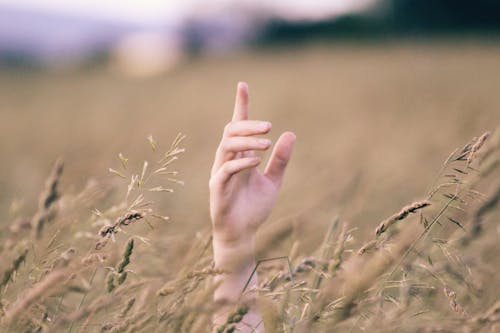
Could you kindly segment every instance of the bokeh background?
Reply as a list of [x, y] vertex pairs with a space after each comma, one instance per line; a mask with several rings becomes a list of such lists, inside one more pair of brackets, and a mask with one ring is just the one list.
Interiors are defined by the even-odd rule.
[[165, 149], [179, 132], [187, 134], [185, 154], [176, 166], [185, 185], [176, 187], [176, 192], [159, 203], [173, 220], [166, 232], [189, 237], [193, 231], [209, 228], [208, 207], [208, 177], [213, 155], [225, 123], [230, 120], [237, 81], [248, 81], [251, 92], [251, 118], [273, 121], [272, 140], [285, 130], [296, 131], [298, 141], [281, 197], [269, 224], [285, 217], [304, 227], [303, 237], [318, 238], [336, 213], [341, 213], [361, 236], [371, 232], [379, 221], [412, 200], [422, 197], [449, 153], [486, 130], [494, 130], [500, 122], [500, 2], [492, 0], [466, 1], [373, 0], [271, 1], [132, 0], [124, 1], [0, 0], [0, 217], [7, 224], [15, 209], [31, 210], [54, 161], [61, 155], [67, 165], [62, 182], [63, 192], [78, 192], [88, 180], [115, 181], [107, 168], [119, 166], [118, 152], [124, 153], [139, 169], [150, 150], [146, 138], [151, 134]]

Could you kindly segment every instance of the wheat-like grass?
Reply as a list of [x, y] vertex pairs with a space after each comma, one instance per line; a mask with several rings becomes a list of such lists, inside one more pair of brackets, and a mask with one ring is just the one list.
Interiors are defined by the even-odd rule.
[[[496, 179], [499, 153], [498, 134], [494, 132], [481, 136], [450, 155], [424, 200], [414, 201], [378, 224], [374, 238], [363, 239], [352, 222], [347, 224], [342, 216], [334, 218], [317, 244], [307, 244], [298, 230], [298, 220], [304, 220], [331, 201], [331, 196], [324, 202], [275, 222], [260, 239], [258, 253], [259, 259], [253, 274], [259, 273], [259, 286], [251, 291], [256, 293], [266, 332], [359, 332], [369, 330], [374, 332], [477, 331], [494, 330], [500, 318], [498, 302], [493, 295], [495, 283], [488, 279], [492, 269], [485, 262], [485, 254], [494, 253], [496, 242], [491, 222], [496, 218], [499, 194]], [[32, 218], [18, 218], [7, 228], [2, 254], [5, 258], [0, 266], [0, 331], [13, 332], [29, 331], [38, 332], [210, 332], [213, 313], [221, 306], [234, 307], [220, 327], [213, 327], [215, 332], [237, 332], [249, 308], [244, 304], [233, 305], [213, 303], [212, 296], [217, 286], [213, 277], [227, 273], [214, 268], [208, 227], [186, 237], [173, 236], [162, 239], [154, 235], [168, 217], [156, 207], [156, 196], [169, 195], [171, 188], [183, 184], [175, 178], [178, 172], [170, 169], [184, 150], [180, 146], [185, 136], [179, 135], [164, 153], [160, 153], [161, 145], [151, 135], [147, 140], [154, 158], [141, 162], [137, 172], [133, 171], [134, 162], [120, 153], [113, 173], [122, 186], [122, 192], [104, 194], [92, 186], [75, 195], [66, 194], [61, 187], [62, 163], [58, 162], [49, 176]], [[98, 207], [92, 215], [88, 214], [91, 206]], [[47, 214], [40, 225], [39, 221], [42, 213]], [[488, 188], [487, 195], [480, 194], [483, 188]], [[352, 190], [347, 197], [354, 201]], [[415, 215], [415, 224], [408, 219]]]

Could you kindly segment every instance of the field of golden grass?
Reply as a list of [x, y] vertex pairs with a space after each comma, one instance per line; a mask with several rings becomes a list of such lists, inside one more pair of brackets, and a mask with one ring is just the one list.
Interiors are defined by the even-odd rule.
[[[498, 247], [498, 175], [500, 107], [500, 46], [492, 41], [472, 41], [396, 42], [368, 45], [347, 44], [310, 45], [295, 49], [275, 49], [245, 52], [229, 56], [190, 60], [164, 76], [148, 79], [129, 79], [104, 68], [70, 72], [3, 72], [0, 77], [0, 207], [1, 211], [0, 318], [2, 331], [72, 332], [127, 331], [208, 332], [206, 300], [210, 298], [210, 267], [208, 199], [208, 176], [213, 155], [225, 123], [231, 118], [236, 81], [245, 80], [250, 84], [252, 118], [273, 122], [272, 140], [286, 129], [297, 133], [297, 143], [278, 204], [259, 237], [259, 258], [289, 256], [294, 267], [305, 268], [292, 282], [283, 277], [287, 266], [278, 260], [263, 268], [263, 306], [269, 331], [323, 332], [334, 327], [340, 332], [358, 332], [370, 327], [379, 332], [494, 331], [498, 326]], [[188, 136], [179, 144], [187, 150], [167, 169], [180, 171], [176, 176], [184, 185], [159, 179], [152, 185], [173, 188], [175, 193], [134, 189], [128, 201], [124, 200], [131, 174], [141, 175], [145, 159], [149, 160], [146, 177], [180, 131]], [[438, 189], [429, 208], [408, 208], [410, 216], [395, 224], [388, 217], [417, 200], [427, 200], [430, 190]], [[131, 237], [135, 240], [129, 264], [124, 266], [123, 249]], [[393, 226], [390, 233], [375, 237], [375, 229], [382, 220]], [[43, 185], [58, 157], [65, 161], [61, 177], [56, 170]], [[486, 130], [492, 133], [476, 154], [472, 148]], [[119, 232], [98, 233], [105, 224], [118, 223]], [[94, 245], [113, 234], [113, 240], [97, 251]], [[131, 208], [134, 196], [144, 192], [146, 199]], [[356, 252], [369, 241], [371, 250], [361, 257]], [[158, 145], [153, 153], [147, 136], [152, 135]], [[107, 171], [110, 167], [126, 175], [127, 180]], [[473, 229], [479, 222], [484, 232], [475, 236]], [[129, 159], [124, 171], [118, 153]], [[439, 173], [446, 159], [454, 152], [444, 171]], [[153, 215], [169, 215], [168, 222]], [[463, 241], [474, 234], [472, 242]]]

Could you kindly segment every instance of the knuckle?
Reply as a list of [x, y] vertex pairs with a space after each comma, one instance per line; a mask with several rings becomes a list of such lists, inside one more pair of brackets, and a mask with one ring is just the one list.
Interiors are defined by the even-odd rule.
[[224, 127], [224, 135], [226, 136], [231, 134], [233, 126], [233, 123], [227, 123]]
[[234, 173], [234, 169], [235, 161], [229, 161], [225, 163], [224, 163], [221, 168], [221, 173], [225, 175], [225, 176], [230, 175]]
[[227, 151], [229, 148], [230, 143], [228, 139], [227, 138], [223, 138], [225, 139], [222, 139], [220, 143], [219, 148], [222, 151]]
[[221, 168], [221, 172], [226, 173], [226, 174], [230, 172], [230, 164], [227, 162], [223, 164]]

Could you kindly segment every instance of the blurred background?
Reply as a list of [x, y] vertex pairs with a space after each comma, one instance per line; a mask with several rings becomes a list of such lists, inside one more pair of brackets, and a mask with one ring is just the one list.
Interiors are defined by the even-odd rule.
[[225, 123], [230, 119], [237, 81], [248, 81], [251, 92], [251, 117], [273, 121], [272, 140], [284, 130], [296, 131], [298, 142], [279, 204], [272, 220], [293, 215], [298, 224], [306, 214], [310, 230], [324, 227], [339, 210], [362, 233], [371, 233], [377, 222], [411, 200], [422, 197], [449, 153], [472, 138], [498, 126], [500, 119], [500, 2], [493, 0], [466, 1], [462, 0], [287, 0], [203, 0], [0, 0], [0, 216], [8, 217], [14, 206], [31, 208], [55, 159], [61, 155], [65, 161], [64, 192], [79, 191], [89, 179], [109, 180], [108, 167], [119, 168], [118, 152], [124, 153], [139, 169], [149, 149], [146, 137], [151, 134], [165, 150], [178, 132], [187, 133], [186, 152], [177, 166], [185, 185], [161, 204], [173, 219], [172, 230], [208, 228], [208, 176], [213, 154]]

